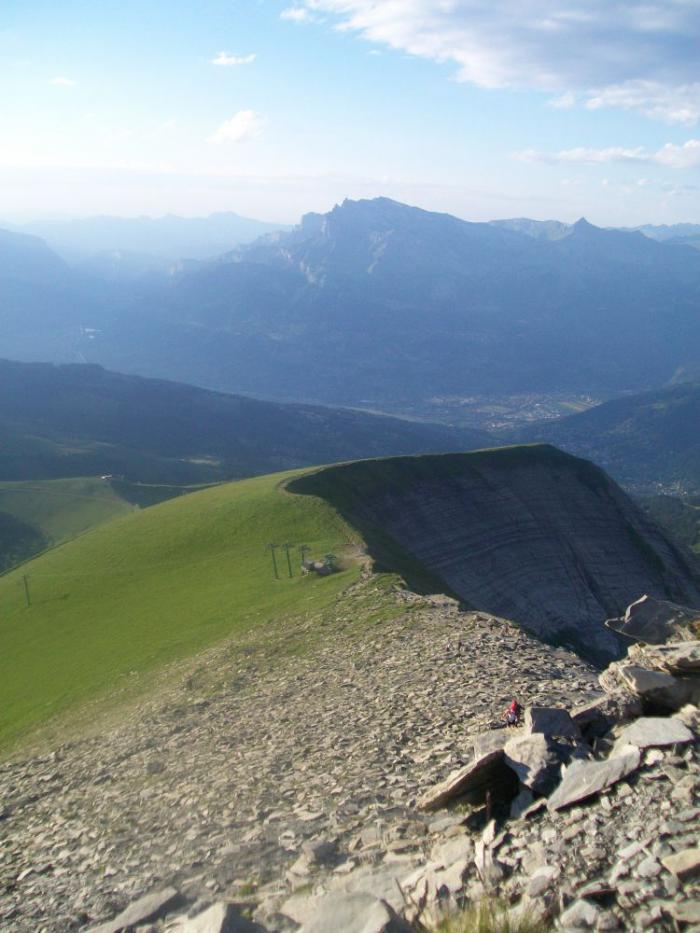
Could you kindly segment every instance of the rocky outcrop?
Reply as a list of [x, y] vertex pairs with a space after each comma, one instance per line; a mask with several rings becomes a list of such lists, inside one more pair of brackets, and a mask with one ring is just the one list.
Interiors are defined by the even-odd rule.
[[694, 609], [645, 595], [628, 606], [623, 617], [605, 621], [608, 627], [628, 638], [656, 645], [665, 644], [669, 642], [693, 640], [700, 636], [700, 609]]
[[332, 503], [361, 530], [378, 565], [393, 566], [408, 577], [430, 574], [470, 606], [514, 620], [545, 640], [572, 645], [583, 655], [604, 663], [624, 653], [622, 638], [604, 626], [604, 619], [619, 615], [641, 593], [700, 606], [700, 584], [682, 555], [607, 475], [593, 465], [544, 445], [452, 455], [369, 461], [331, 467], [291, 482], [290, 491], [320, 495]]

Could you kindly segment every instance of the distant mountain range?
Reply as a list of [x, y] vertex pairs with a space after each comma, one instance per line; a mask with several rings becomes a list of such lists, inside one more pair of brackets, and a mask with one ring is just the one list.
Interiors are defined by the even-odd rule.
[[179, 384], [107, 372], [99, 366], [35, 364], [0, 361], [0, 480], [21, 480], [108, 474], [124, 476], [127, 480], [156, 483], [198, 483], [253, 475], [289, 468], [365, 457], [459, 450], [484, 446], [491, 438], [480, 432], [410, 422], [365, 413], [299, 405], [284, 405], [227, 395]]
[[626, 487], [647, 493], [673, 490], [700, 495], [700, 381], [678, 384], [648, 393], [615, 399], [584, 412], [554, 421], [528, 427], [517, 432], [513, 439], [521, 441], [548, 441], [568, 451], [590, 459], [602, 466]]
[[274, 230], [289, 229], [285, 225], [268, 223], [241, 216], [232, 212], [221, 212], [198, 218], [170, 215], [154, 218], [143, 216], [133, 218], [104, 216], [36, 221], [15, 230], [42, 237], [53, 250], [68, 261], [81, 261], [100, 253], [148, 256], [153, 263], [166, 261], [171, 262], [183, 259], [209, 259]]
[[680, 369], [692, 370], [700, 358], [700, 256], [697, 250], [657, 242], [640, 233], [599, 229], [582, 220], [570, 226], [521, 220], [495, 224], [467, 222], [379, 198], [371, 201], [347, 201], [327, 214], [308, 214], [293, 231], [272, 233], [224, 254], [214, 262], [180, 264], [166, 276], [111, 276], [68, 267], [46, 248], [18, 236], [14, 250], [27, 253], [23, 262], [0, 263], [0, 354], [8, 358], [96, 362], [120, 371], [183, 381], [216, 389], [276, 399], [429, 413], [432, 398], [515, 393], [588, 393], [601, 397], [662, 386]]

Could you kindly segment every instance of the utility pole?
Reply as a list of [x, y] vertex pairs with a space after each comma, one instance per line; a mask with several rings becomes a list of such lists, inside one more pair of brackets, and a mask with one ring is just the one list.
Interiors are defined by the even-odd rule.
[[275, 550], [279, 545], [272, 543], [268, 543], [265, 548], [271, 552], [275, 579], [279, 579], [279, 575], [277, 563]]
[[29, 607], [31, 606], [31, 600], [29, 586], [29, 579], [28, 575], [23, 575], [23, 579], [24, 587], [26, 602], [26, 606]]
[[293, 574], [291, 562], [290, 557], [290, 548], [293, 546], [288, 543], [284, 543], [286, 544], [281, 545], [282, 549], [285, 551], [287, 560], [289, 577], [292, 578]]

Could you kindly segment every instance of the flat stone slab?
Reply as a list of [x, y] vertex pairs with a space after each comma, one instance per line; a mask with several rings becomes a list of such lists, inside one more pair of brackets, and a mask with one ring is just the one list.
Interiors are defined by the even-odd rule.
[[339, 893], [329, 894], [319, 899], [310, 919], [301, 926], [298, 933], [369, 933], [410, 933], [409, 929], [385, 903], [365, 893]]
[[700, 874], [700, 847], [694, 847], [662, 858], [662, 863], [667, 870], [671, 872], [682, 880], [684, 880], [695, 877]]
[[661, 671], [651, 670], [635, 665], [620, 665], [619, 672], [626, 685], [635, 693], [642, 696], [651, 692], [673, 688], [676, 684], [675, 678], [671, 675]]
[[[502, 749], [508, 741], [512, 739], [516, 733], [516, 730], [504, 728], [497, 730], [493, 730], [479, 734], [474, 740], [474, 755], [475, 759], [481, 758], [487, 754]], [[522, 734], [522, 730], [517, 730], [517, 735]]]
[[567, 710], [561, 708], [533, 706], [526, 710], [524, 724], [526, 733], [541, 733], [546, 735], [576, 738], [580, 737], [580, 730]]
[[237, 907], [229, 903], [219, 902], [191, 918], [183, 917], [179, 924], [168, 925], [168, 933], [264, 933], [264, 928], [242, 916]]
[[552, 812], [594, 795], [618, 782], [637, 769], [640, 763], [640, 750], [630, 745], [626, 751], [604, 761], [576, 762], [568, 768], [559, 786], [547, 802], [548, 810]]
[[125, 910], [112, 920], [90, 929], [88, 933], [117, 933], [129, 927], [154, 921], [158, 919], [171, 910], [181, 905], [182, 901], [181, 894], [175, 889], [170, 887], [152, 893], [143, 897], [129, 905]]
[[643, 717], [623, 728], [616, 742], [616, 748], [626, 745], [632, 745], [642, 749], [650, 747], [661, 747], [681, 743], [685, 743], [693, 740], [693, 732], [678, 719], [669, 717]]
[[418, 802], [419, 808], [427, 811], [439, 809], [451, 801], [470, 793], [486, 792], [492, 784], [498, 781], [508, 769], [505, 763], [503, 749], [498, 749], [485, 755], [451, 774], [442, 782], [425, 793]]

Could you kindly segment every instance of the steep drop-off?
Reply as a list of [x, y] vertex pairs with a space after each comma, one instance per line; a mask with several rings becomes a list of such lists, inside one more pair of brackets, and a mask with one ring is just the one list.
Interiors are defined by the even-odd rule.
[[540, 445], [458, 454], [365, 461], [330, 467], [294, 480], [288, 487], [292, 492], [318, 495], [329, 501], [363, 536], [376, 562], [400, 571], [424, 584], [438, 580], [472, 607], [517, 621], [545, 640], [568, 643], [596, 662], [620, 654], [621, 641], [602, 626], [605, 618], [618, 614], [642, 592], [700, 606], [700, 583], [681, 553], [600, 468], [548, 446]]

